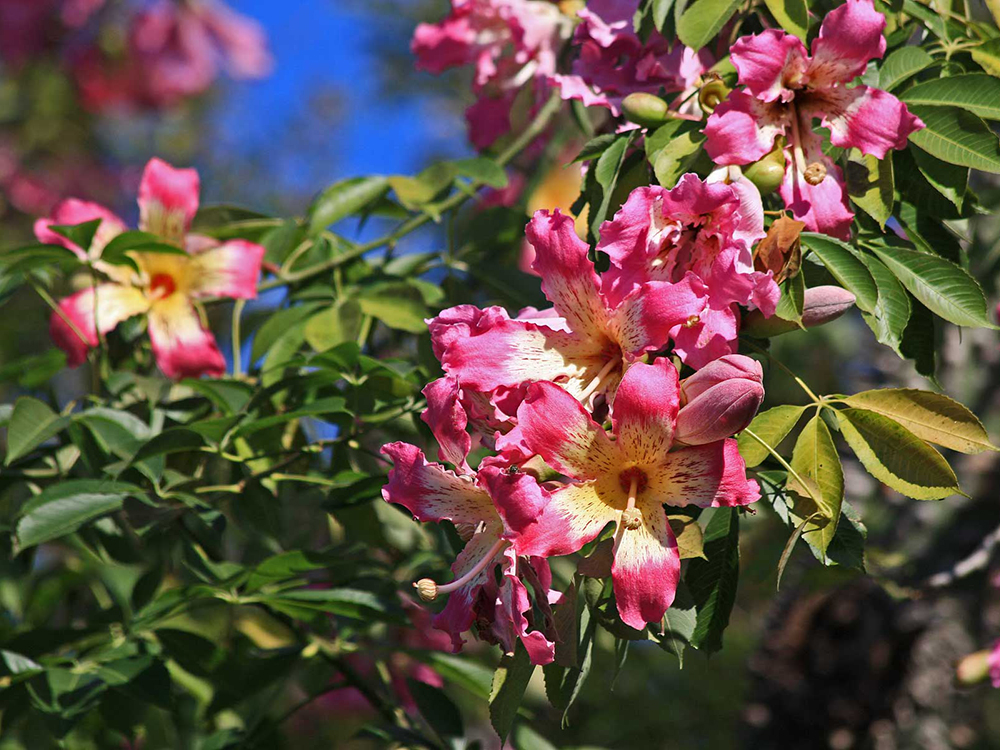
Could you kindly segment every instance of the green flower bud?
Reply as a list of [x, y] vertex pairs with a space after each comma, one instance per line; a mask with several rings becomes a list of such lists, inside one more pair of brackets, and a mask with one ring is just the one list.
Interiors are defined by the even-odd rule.
[[663, 124], [670, 119], [667, 103], [662, 99], [652, 94], [641, 92], [637, 92], [627, 95], [622, 103], [622, 111], [626, 118], [630, 121], [644, 127], [653, 128]]
[[772, 151], [754, 163], [742, 168], [743, 175], [755, 185], [762, 195], [767, 195], [779, 188], [784, 178], [785, 166], [785, 159], [782, 147], [780, 145]]

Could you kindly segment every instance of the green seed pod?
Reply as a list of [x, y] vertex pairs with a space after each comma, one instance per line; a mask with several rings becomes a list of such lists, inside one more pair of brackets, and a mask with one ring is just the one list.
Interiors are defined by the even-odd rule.
[[637, 92], [627, 95], [622, 103], [622, 111], [626, 118], [630, 121], [644, 127], [653, 128], [663, 124], [669, 120], [668, 105], [664, 100], [652, 94], [641, 92]]
[[778, 189], [783, 181], [785, 169], [785, 158], [782, 147], [778, 146], [759, 160], [742, 168], [743, 175], [755, 185], [762, 195], [767, 195]]

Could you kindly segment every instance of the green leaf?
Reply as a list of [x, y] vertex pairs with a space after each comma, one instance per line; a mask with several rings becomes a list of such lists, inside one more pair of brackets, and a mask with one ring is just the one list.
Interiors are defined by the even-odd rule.
[[851, 149], [845, 172], [848, 193], [852, 202], [877, 221], [880, 227], [884, 228], [886, 221], [891, 217], [894, 203], [894, 183], [891, 151], [887, 153], [884, 159], [880, 160], [873, 156], [866, 156], [856, 149]]
[[261, 597], [271, 607], [284, 611], [293, 611], [298, 608], [323, 612], [360, 620], [399, 620], [399, 613], [376, 594], [365, 590], [350, 588], [333, 588], [329, 589], [300, 589], [286, 591]]
[[[801, 536], [807, 525], [820, 515], [818, 512], [800, 521], [787, 541], [780, 557], [777, 568], [776, 585], [776, 590], [780, 590], [780, 585], [783, 574], [796, 543]], [[825, 549], [823, 554], [825, 557]]]
[[761, 442], [750, 435], [750, 431], [775, 449], [796, 425], [807, 406], [779, 405], [757, 415], [748, 427], [738, 436], [738, 449], [748, 468], [753, 468], [765, 460], [771, 454]]
[[699, 50], [710, 42], [736, 11], [740, 4], [739, 0], [697, 0], [693, 4], [689, 5], [680, 17], [677, 24], [677, 35], [685, 45], [695, 50]]
[[156, 456], [191, 451], [196, 451], [206, 444], [202, 435], [190, 429], [181, 427], [175, 427], [167, 430], [157, 435], [141, 446], [131, 459], [131, 464]]
[[104, 219], [98, 218], [75, 225], [49, 225], [50, 230], [69, 240], [80, 248], [86, 251], [90, 249], [94, 236]]
[[855, 295], [858, 308], [865, 312], [873, 312], [878, 302], [878, 289], [872, 276], [863, 262], [858, 258], [853, 249], [847, 244], [828, 236], [812, 233], [802, 233], [801, 242], [814, 253], [843, 287]]
[[357, 301], [363, 313], [379, 319], [389, 327], [413, 333], [422, 333], [427, 329], [423, 319], [428, 316], [428, 311], [419, 290], [404, 282], [388, 282], [365, 288], [358, 294]]
[[1000, 140], [979, 117], [972, 113], [956, 107], [935, 107], [919, 105], [910, 105], [911, 112], [921, 118], [927, 127], [910, 135], [910, 141], [934, 156], [948, 163], [973, 168], [992, 173], [1000, 173]]
[[900, 247], [882, 249], [875, 246], [874, 251], [911, 294], [937, 315], [957, 325], [973, 327], [994, 327], [988, 317], [986, 299], [978, 283], [965, 270], [940, 256]]
[[824, 554], [835, 534], [840, 517], [844, 491], [843, 470], [830, 430], [818, 413], [804, 427], [796, 443], [790, 465], [803, 479], [810, 480], [815, 499], [796, 490], [800, 497], [795, 500], [791, 513], [801, 522], [811, 518], [806, 524], [804, 532], [815, 546]]
[[682, 580], [678, 585], [674, 600], [665, 613], [662, 622], [662, 635], [656, 635], [657, 642], [661, 648], [675, 655], [682, 667], [686, 647], [690, 645], [697, 623], [697, 611], [695, 602], [686, 583]]
[[789, 33], [798, 38], [805, 43], [808, 31], [808, 10], [805, 0], [764, 0], [768, 9], [782, 28]]
[[504, 189], [508, 183], [507, 172], [494, 161], [486, 157], [477, 157], [453, 162], [454, 167], [459, 175], [469, 178], [475, 181], [497, 189]]
[[107, 480], [67, 480], [51, 486], [25, 503], [15, 533], [19, 549], [24, 549], [72, 533], [85, 523], [122, 507], [125, 498], [145, 495], [139, 489], [131, 485]]
[[613, 144], [618, 140], [618, 135], [614, 133], [610, 133], [597, 136], [586, 143], [574, 159], [572, 163], [583, 161], [590, 161], [598, 157], [602, 154]]
[[158, 254], [186, 255], [185, 251], [180, 247], [164, 242], [160, 236], [142, 231], [127, 231], [116, 236], [101, 250], [101, 260], [115, 265], [128, 265], [134, 269], [138, 269], [134, 259], [130, 254], [136, 252]]
[[968, 185], [969, 169], [947, 163], [932, 156], [918, 147], [914, 146], [910, 150], [920, 172], [931, 186], [955, 206], [961, 213]]
[[919, 46], [904, 46], [888, 55], [880, 66], [879, 73], [879, 88], [886, 91], [891, 91], [896, 87], [918, 72], [924, 69], [933, 63], [933, 59], [931, 55]]
[[920, 83], [906, 90], [899, 98], [908, 105], [952, 106], [987, 119], [1000, 120], [1000, 80], [989, 75], [977, 73], [937, 78]]
[[599, 228], [607, 216], [612, 196], [624, 163], [626, 154], [636, 131], [630, 131], [624, 135], [620, 135], [615, 142], [604, 151], [593, 167], [595, 180], [601, 191], [601, 201], [599, 207], [591, 204], [589, 220], [590, 233], [595, 238], [598, 234]]
[[782, 282], [780, 286], [781, 295], [775, 310], [775, 315], [782, 319], [800, 324], [804, 307], [805, 283], [804, 273], [800, 272]]
[[416, 679], [408, 678], [406, 682], [414, 701], [423, 717], [440, 738], [447, 740], [460, 738], [465, 734], [461, 714], [458, 709], [448, 696], [440, 689]]
[[911, 314], [900, 345], [900, 352], [902, 356], [913, 361], [916, 371], [934, 382], [936, 377], [937, 351], [937, 333], [938, 319], [920, 302], [911, 298]]
[[509, 734], [527, 686], [535, 667], [523, 645], [517, 640], [514, 656], [504, 654], [494, 675], [489, 701], [489, 708], [491, 724], [503, 743]]
[[989, 40], [978, 46], [973, 48], [969, 51], [974, 61], [980, 65], [986, 72], [993, 76], [1000, 77], [1000, 39], [995, 38]]
[[319, 302], [307, 302], [292, 306], [276, 312], [267, 319], [254, 335], [250, 361], [255, 363], [267, 354], [276, 341], [289, 329], [307, 318], [313, 313], [324, 306]]
[[652, 17], [655, 28], [662, 33], [670, 11], [674, 3], [674, 0], [652, 0]]
[[875, 334], [878, 341], [890, 347], [902, 356], [901, 347], [905, 330], [911, 314], [911, 298], [897, 278], [881, 261], [869, 254], [859, 254], [875, 281], [878, 291], [877, 303], [872, 313], [862, 313], [862, 317]]
[[354, 341], [360, 333], [364, 313], [359, 302], [351, 298], [342, 298], [333, 305], [313, 315], [306, 324], [304, 331], [306, 342], [317, 352], [323, 352], [347, 341]]
[[696, 129], [690, 127], [680, 132], [661, 149], [657, 152], [653, 165], [654, 172], [660, 185], [666, 188], [673, 188], [684, 173], [691, 171], [692, 164], [702, 151], [702, 145], [705, 139], [704, 135]]
[[315, 199], [308, 212], [310, 233], [314, 234], [350, 215], [358, 212], [384, 195], [389, 187], [388, 180], [382, 176], [372, 176], [347, 179], [336, 183], [327, 188]]
[[321, 418], [336, 414], [341, 415], [350, 415], [346, 410], [346, 400], [341, 397], [328, 397], [312, 401], [303, 407], [295, 410], [258, 419], [242, 425], [236, 433], [237, 437], [245, 437], [265, 429], [296, 419], [307, 417]]
[[929, 391], [906, 388], [866, 390], [844, 399], [851, 406], [875, 412], [896, 421], [919, 438], [962, 453], [976, 454], [989, 450], [1000, 450], [992, 444], [986, 431], [979, 419], [966, 407], [945, 395]]
[[885, 484], [903, 494], [918, 500], [936, 500], [961, 492], [955, 474], [940, 453], [897, 422], [870, 410], [852, 408], [837, 411], [837, 416], [843, 436], [868, 472]]
[[43, 402], [30, 397], [21, 397], [15, 402], [8, 426], [7, 442], [6, 466], [28, 454], [40, 445], [52, 438], [68, 425], [71, 420], [67, 417], [59, 416]]
[[417, 656], [424, 660], [445, 680], [461, 686], [485, 702], [490, 696], [493, 673], [482, 665], [467, 658], [436, 651], [430, 651]]
[[[413, 177], [400, 175], [388, 177], [388, 182], [402, 205], [412, 210], [427, 208], [432, 201], [451, 186], [458, 171], [455, 164], [445, 162], [433, 164]], [[431, 215], [435, 215], [435, 211], [430, 210]]]
[[704, 549], [707, 559], [693, 558], [687, 571], [686, 580], [697, 609], [697, 623], [691, 639], [692, 646], [710, 653], [721, 649], [723, 633], [729, 622], [730, 614], [735, 601], [739, 575], [739, 511], [735, 508], [718, 508], [706, 527]]

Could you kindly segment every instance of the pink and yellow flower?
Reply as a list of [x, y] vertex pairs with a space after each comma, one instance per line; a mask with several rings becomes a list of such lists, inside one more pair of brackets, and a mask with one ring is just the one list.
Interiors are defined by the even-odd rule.
[[685, 319], [675, 322], [668, 331], [682, 360], [696, 369], [722, 356], [735, 352], [740, 317], [737, 305], [755, 305], [767, 316], [773, 315], [780, 293], [771, 273], [754, 271], [751, 245], [764, 236], [762, 200], [753, 185], [745, 180], [733, 183], [701, 181], [695, 174], [686, 174], [671, 191], [658, 186], [635, 189], [613, 219], [602, 226], [598, 250], [608, 254], [612, 265], [602, 276], [602, 288], [612, 304], [626, 298], [646, 284], [689, 285], [691, 276], [696, 279], [697, 301]]
[[572, 480], [556, 490], [521, 492], [518, 486], [497, 497], [499, 507], [519, 553], [545, 557], [573, 553], [598, 536], [608, 523], [615, 524], [612, 575], [619, 616], [626, 624], [638, 629], [659, 621], [672, 602], [681, 571], [676, 540], [667, 521], [663, 505], [713, 507], [746, 505], [760, 499], [759, 487], [745, 477], [745, 465], [734, 440], [728, 439], [674, 450], [680, 392], [677, 370], [663, 357], [651, 365], [634, 363], [622, 379], [612, 409], [613, 439], [568, 392], [550, 382], [532, 383], [517, 413], [517, 427], [498, 441], [498, 448], [515, 463], [535, 455]]
[[773, 28], [734, 43], [731, 56], [745, 90], [736, 90], [713, 112], [704, 131], [707, 137], [706, 150], [716, 163], [738, 165], [756, 161], [772, 150], [777, 136], [785, 136], [786, 171], [780, 194], [796, 219], [804, 221], [809, 229], [848, 239], [853, 214], [848, 207], [842, 170], [822, 152], [822, 139], [813, 130], [814, 118], [830, 131], [833, 146], [856, 149], [882, 160], [889, 149], [904, 149], [909, 135], [925, 126], [892, 94], [863, 85], [846, 86], [864, 71], [869, 60], [883, 57], [885, 17], [874, 9], [871, 0], [850, 0], [827, 15], [809, 54], [799, 39]]
[[[131, 252], [137, 270], [100, 261], [100, 253], [110, 240], [125, 230], [125, 224], [107, 209], [96, 204], [70, 199], [56, 208], [52, 217], [37, 221], [35, 231], [40, 241], [61, 243], [108, 277], [108, 281], [76, 293], [58, 303], [62, 314], [52, 313], [49, 330], [56, 344], [66, 352], [69, 366], [82, 364], [90, 347], [98, 346], [99, 332], [105, 335], [130, 316], [145, 315], [154, 356], [161, 371], [171, 379], [204, 375], [219, 376], [225, 373], [225, 361], [212, 334], [203, 324], [194, 301], [211, 296], [253, 300], [265, 248], [243, 240], [231, 240], [221, 244], [210, 238], [187, 233], [199, 203], [199, 177], [194, 169], [177, 169], [156, 158], [147, 163], [139, 190], [140, 229], [157, 235], [161, 242], [177, 247], [179, 253]], [[83, 222], [98, 218], [102, 220], [90, 249], [81, 248], [51, 230], [52, 224]]]
[[447, 310], [430, 322], [430, 332], [445, 372], [458, 378], [464, 387], [488, 394], [501, 387], [514, 388], [531, 381], [550, 381], [561, 384], [571, 395], [590, 405], [599, 394], [611, 400], [627, 364], [668, 344], [669, 330], [687, 321], [704, 307], [705, 285], [692, 273], [674, 283], [650, 280], [619, 296], [613, 304], [605, 293], [604, 279], [597, 275], [588, 256], [588, 246], [576, 235], [573, 219], [558, 212], [538, 211], [527, 227], [527, 237], [537, 254], [532, 268], [542, 277], [542, 290], [553, 305], [554, 318], [548, 311], [512, 320], [501, 308], [478, 309], [468, 305]]
[[[490, 624], [490, 633], [510, 654], [515, 649], [514, 638], [519, 638], [536, 664], [550, 663], [554, 657], [554, 645], [538, 628], [528, 631], [532, 624], [525, 615], [533, 606], [519, 574], [519, 566], [529, 564], [519, 557], [520, 551], [507, 539], [507, 530], [495, 504], [501, 496], [513, 495], [536, 497], [541, 492], [534, 478], [524, 473], [511, 474], [496, 466], [482, 466], [476, 476], [459, 475], [435, 463], [429, 463], [417, 446], [398, 442], [383, 446], [382, 453], [391, 459], [394, 467], [382, 492], [384, 500], [404, 506], [421, 522], [449, 520], [455, 524], [466, 543], [452, 567], [455, 577], [451, 583], [440, 585], [424, 578], [415, 585], [422, 598], [432, 600], [442, 594], [448, 594], [448, 604], [433, 620], [434, 626], [450, 634], [455, 652], [463, 646], [462, 634], [468, 630], [481, 613]], [[497, 565], [501, 566], [502, 582], [497, 588], [492, 574]]]

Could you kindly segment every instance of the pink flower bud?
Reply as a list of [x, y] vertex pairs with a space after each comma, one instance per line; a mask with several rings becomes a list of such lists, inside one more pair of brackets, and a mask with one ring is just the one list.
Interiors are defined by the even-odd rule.
[[[855, 297], [852, 293], [838, 286], [831, 285], [806, 288], [802, 318], [802, 323], [805, 328], [810, 328], [825, 324], [841, 316], [855, 304]], [[758, 309], [745, 316], [740, 332], [758, 338], [768, 338], [793, 330], [799, 330], [796, 323], [774, 316], [766, 319]]]
[[750, 358], [742, 355], [728, 355], [710, 363], [681, 383], [681, 401], [684, 405], [679, 411], [674, 442], [690, 445], [700, 445], [717, 441], [731, 436], [748, 425], [755, 415], [764, 398], [762, 365]]

